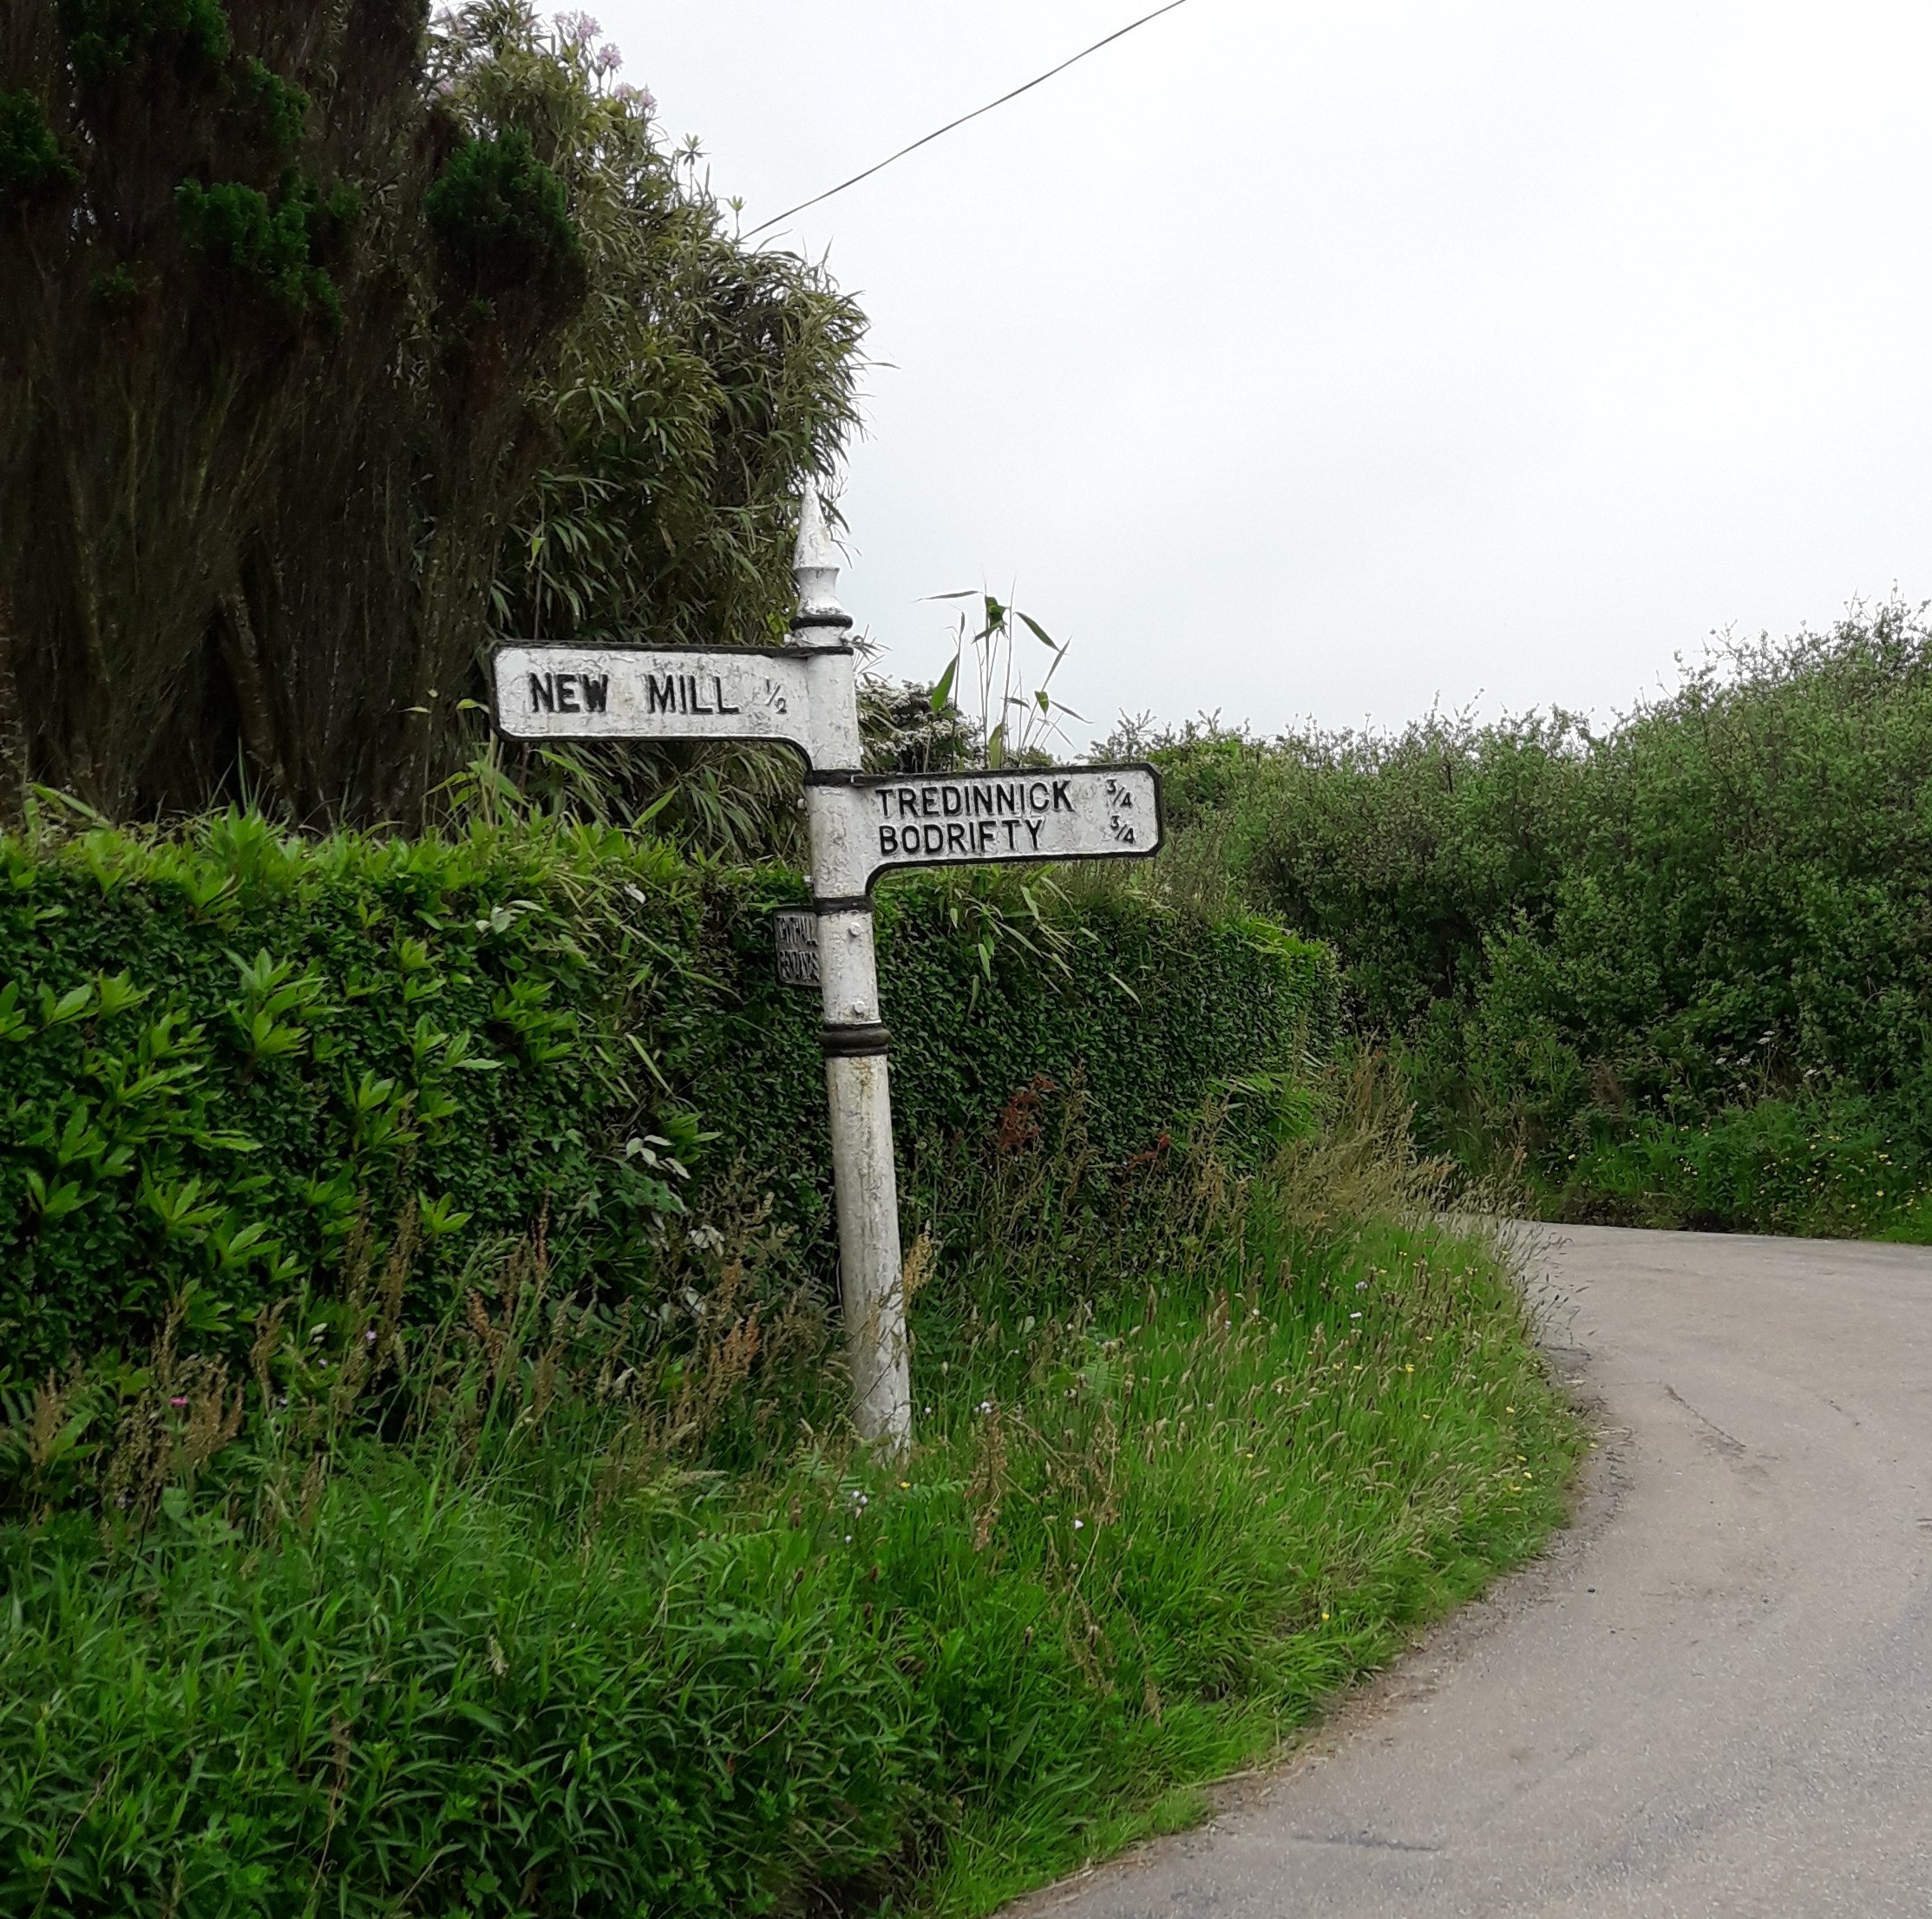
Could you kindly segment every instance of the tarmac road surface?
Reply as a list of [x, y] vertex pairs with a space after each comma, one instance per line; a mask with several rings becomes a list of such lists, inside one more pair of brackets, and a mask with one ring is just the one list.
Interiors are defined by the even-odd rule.
[[1546, 1343], [1600, 1423], [1576, 1526], [1547, 1559], [1450, 1623], [1278, 1770], [1229, 1793], [1215, 1819], [1026, 1902], [1057, 1919], [1501, 1919], [1932, 1917], [1932, 1251], [1829, 1242], [1565, 1228], [1537, 1258]]

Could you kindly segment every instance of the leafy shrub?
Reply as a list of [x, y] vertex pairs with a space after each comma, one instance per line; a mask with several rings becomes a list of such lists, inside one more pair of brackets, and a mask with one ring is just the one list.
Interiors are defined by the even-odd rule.
[[78, 174], [64, 155], [37, 99], [29, 90], [0, 91], [0, 205], [18, 205], [54, 187], [74, 182]]
[[466, 284], [485, 295], [524, 284], [545, 285], [567, 299], [581, 291], [584, 277], [581, 242], [568, 213], [566, 190], [558, 177], [535, 156], [528, 134], [514, 128], [496, 137], [468, 140], [452, 154], [424, 199], [429, 226]]
[[[18, 1375], [36, 1378], [70, 1353], [147, 1338], [180, 1299], [199, 1346], [239, 1354], [261, 1308], [304, 1288], [329, 1291], [357, 1233], [420, 1232], [410, 1317], [432, 1319], [473, 1258], [543, 1223], [563, 1291], [656, 1306], [684, 1246], [678, 1219], [698, 1191], [743, 1184], [772, 1195], [789, 1283], [835, 1270], [817, 999], [776, 984], [770, 913], [799, 898], [796, 879], [705, 869], [613, 830], [546, 823], [411, 842], [345, 834], [310, 841], [233, 813], [167, 835], [95, 830], [0, 845], [0, 1335]], [[1102, 910], [985, 881], [900, 881], [881, 900], [881, 972], [902, 1145], [992, 1134], [1009, 1096], [1042, 1073], [1093, 1096], [1099, 1160], [1117, 1169], [1215, 1095], [1241, 1087], [1262, 1143], [1271, 1089], [1332, 1031], [1332, 981], [1324, 954], [1250, 920], [1197, 925], [1128, 898]]]
[[231, 40], [228, 19], [221, 0], [59, 0], [57, 13], [75, 73], [85, 82], [98, 82], [131, 72], [157, 56], [172, 56], [186, 71], [204, 73], [218, 68], [229, 54]]
[[333, 281], [312, 262], [318, 243], [335, 219], [352, 208], [353, 196], [338, 196], [324, 204], [312, 182], [296, 177], [287, 182], [276, 200], [242, 182], [219, 181], [206, 186], [190, 179], [176, 188], [175, 202], [186, 246], [209, 263], [255, 281], [285, 307], [298, 313], [315, 307], [331, 324], [340, 323], [340, 302]]
[[1913, 1211], [1932, 1143], [1932, 629], [1895, 604], [1847, 619], [1829, 633], [1728, 649], [1602, 736], [1561, 714], [1479, 728], [1434, 717], [1393, 738], [1195, 737], [1171, 743], [1169, 791], [1183, 834], [1212, 835], [1247, 900], [1337, 948], [1356, 1027], [1396, 1044], [1414, 1078], [1424, 1136], [1483, 1170], [1522, 1156], [1531, 1182], [1553, 1210], [1785, 1230], [1867, 1231]]

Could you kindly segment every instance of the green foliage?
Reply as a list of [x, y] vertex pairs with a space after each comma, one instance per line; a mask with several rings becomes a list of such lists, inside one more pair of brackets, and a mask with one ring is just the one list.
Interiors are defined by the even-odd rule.
[[[200, 1346], [235, 1352], [259, 1311], [290, 1293], [335, 1291], [355, 1236], [419, 1216], [443, 1222], [421, 1248], [410, 1316], [432, 1316], [471, 1258], [546, 1220], [553, 1266], [565, 1289], [657, 1304], [681, 1254], [670, 1226], [694, 1197], [743, 1174], [775, 1195], [790, 1281], [834, 1269], [817, 1000], [775, 983], [770, 912], [799, 897], [796, 880], [707, 870], [615, 830], [545, 822], [425, 841], [286, 836], [256, 816], [229, 814], [165, 837], [95, 830], [0, 847], [0, 1334], [17, 1376], [37, 1377], [70, 1352], [143, 1339], [186, 1297]], [[1144, 902], [1083, 912], [989, 885], [916, 881], [894, 888], [880, 910], [886, 1015], [895, 1029], [894, 1090], [906, 1146], [992, 1132], [1008, 1096], [1042, 1071], [1093, 1098], [1099, 1164], [1112, 1169], [1221, 1090], [1298, 1066], [1333, 1023], [1322, 955], [1254, 922], [1183, 927]]]
[[[982, 874], [896, 879], [881, 888], [875, 908], [882, 1010], [889, 1031], [896, 1134], [905, 1164], [930, 1157], [961, 1138], [975, 1149], [1001, 1136], [1010, 1099], [1029, 1087], [1078, 1097], [1090, 1149], [1078, 1207], [1101, 1209], [1118, 1200], [1132, 1159], [1214, 1102], [1238, 1105], [1227, 1149], [1248, 1159], [1272, 1145], [1282, 1082], [1325, 1052], [1334, 1038], [1334, 975], [1326, 953], [1252, 917], [1195, 923], [1128, 894], [1075, 899], [1036, 879], [1030, 884]], [[738, 991], [696, 1038], [705, 1121], [743, 1150], [828, 1264], [832, 1251], [823, 1175], [829, 1151], [816, 1054], [817, 1005], [775, 983], [766, 909], [797, 896], [768, 881], [724, 928]], [[761, 1077], [733, 1068], [761, 1050], [783, 1064]]]
[[330, 324], [340, 324], [341, 305], [333, 281], [313, 263], [320, 206], [314, 185], [298, 177], [286, 181], [278, 200], [243, 183], [183, 181], [176, 191], [176, 206], [187, 246], [213, 265], [253, 279], [285, 307], [298, 313], [315, 307]]
[[485, 296], [532, 282], [553, 288], [567, 301], [582, 292], [584, 273], [581, 242], [569, 216], [563, 183], [534, 155], [528, 134], [513, 128], [497, 137], [467, 141], [452, 154], [425, 198], [424, 209], [431, 231], [451, 260], [462, 281]]
[[1477, 728], [1433, 718], [1394, 738], [1301, 737], [1267, 745], [1231, 736], [1185, 737], [1169, 744], [1170, 812], [1189, 835], [1209, 837], [1243, 896], [1337, 948], [1359, 1025], [1398, 1042], [1415, 1083], [1425, 1136], [1487, 1171], [1518, 1155], [1543, 1204], [1563, 1215], [1789, 1230], [1870, 1231], [1915, 1216], [1932, 1145], [1932, 634], [1909, 609], [1892, 604], [1787, 644], [1732, 647], [1601, 737], [1561, 714]]
[[191, 1294], [206, 1346], [242, 1344], [256, 1310], [302, 1285], [325, 1282], [365, 1221], [386, 1234], [420, 1206], [460, 1211], [468, 1225], [426, 1249], [422, 1280], [434, 1297], [481, 1241], [523, 1231], [548, 1208], [573, 1285], [593, 1254], [606, 1287], [641, 1285], [646, 1227], [677, 1200], [623, 1156], [644, 1099], [638, 1055], [617, 1051], [625, 1024], [667, 1045], [687, 1010], [675, 966], [660, 981], [632, 920], [643, 900], [671, 950], [690, 946], [696, 907], [692, 878], [661, 849], [627, 850], [616, 837], [429, 843], [284, 841], [259, 819], [230, 815], [183, 841], [137, 840], [98, 831], [37, 855], [12, 842], [0, 848], [9, 960], [0, 1024], [6, 1035], [0, 1238], [9, 1250], [1, 1317], [12, 1359], [29, 1372], [157, 1324], [173, 1299]]
[[259, 60], [249, 59], [245, 68], [246, 85], [259, 115], [271, 147], [281, 154], [292, 154], [300, 142], [306, 117], [313, 103], [307, 91], [286, 81]]
[[15, 206], [57, 187], [72, 184], [78, 177], [77, 171], [62, 153], [37, 98], [29, 90], [0, 92], [0, 205]]
[[[112, 819], [167, 817], [252, 798], [300, 822], [424, 821], [437, 788], [477, 750], [490, 636], [764, 641], [786, 620], [800, 481], [828, 466], [853, 420], [861, 315], [809, 262], [742, 246], [693, 149], [668, 150], [645, 94], [614, 81], [614, 57], [515, 0], [483, 0], [423, 26], [422, 10], [373, 0], [330, 10], [272, 5], [227, 19], [212, 0], [19, 0], [0, 47], [0, 823], [16, 823], [34, 784], [74, 793]], [[745, 750], [638, 750], [578, 756], [626, 819], [670, 790], [667, 822], [717, 848], [782, 851], [796, 771]], [[536, 755], [513, 770], [538, 790], [558, 769]], [[67, 167], [91, 217], [60, 217]]]
[[[609, 1389], [625, 1346], [582, 1346], [564, 1307], [470, 1308], [407, 1347], [372, 1324], [374, 1363], [407, 1372], [386, 1444], [342, 1431], [330, 1411], [364, 1335], [357, 1320], [315, 1346], [291, 1327], [264, 1369], [247, 1438], [220, 1428], [224, 1382], [170, 1376], [153, 1395], [160, 1450], [124, 1415], [115, 1451], [192, 1463], [157, 1490], [143, 1533], [58, 1516], [0, 1532], [0, 1884], [10, 1909], [87, 1916], [158, 1903], [181, 1915], [305, 1909], [320, 1887], [341, 1914], [459, 1909], [476, 1915], [773, 1910], [904, 1897], [972, 1912], [1174, 1817], [1175, 1790], [1262, 1757], [1331, 1690], [1392, 1654], [1412, 1628], [1530, 1551], [1557, 1517], [1575, 1436], [1540, 1372], [1513, 1284], [1491, 1248], [1432, 1229], [1338, 1215], [1320, 1151], [1289, 1153], [1248, 1182], [1176, 1169], [1167, 1197], [1199, 1229], [1185, 1258], [1136, 1274], [1129, 1302], [1041, 1322], [1011, 1309], [995, 1265], [944, 1352], [914, 1354], [923, 1443], [903, 1466], [807, 1440], [747, 1477], [691, 1469], [689, 1398]], [[742, 1380], [750, 1321], [714, 1294], [709, 1367]], [[69, 1406], [49, 1392], [13, 1428], [56, 1469]], [[999, 1174], [1018, 1198], [1031, 1175], [1012, 1161]]]
[[140, 281], [127, 268], [117, 266], [95, 275], [89, 289], [90, 304], [97, 312], [113, 318], [122, 318], [131, 313], [138, 304], [141, 294]]
[[75, 74], [83, 81], [96, 84], [138, 71], [157, 58], [171, 58], [183, 72], [204, 75], [219, 68], [231, 51], [230, 23], [220, 0], [59, 0], [58, 16]]
[[[785, 632], [795, 602], [790, 568], [802, 477], [823, 470], [854, 422], [862, 317], [813, 261], [739, 245], [732, 206], [716, 198], [695, 142], [672, 148], [661, 137], [649, 95], [616, 81], [612, 49], [593, 47], [579, 16], [547, 22], [527, 4], [485, 1], [460, 7], [434, 50], [434, 69], [456, 115], [469, 128], [528, 128], [540, 158], [566, 183], [593, 293], [576, 309], [532, 403], [546, 434], [545, 455], [502, 541], [489, 616], [498, 636], [559, 641], [616, 637], [665, 644], [769, 643]], [[792, 755], [756, 746], [580, 745], [568, 758], [619, 817], [665, 799], [664, 824], [735, 855], [796, 857], [797, 771]], [[514, 767], [527, 789], [555, 789], [553, 756], [532, 753]]]

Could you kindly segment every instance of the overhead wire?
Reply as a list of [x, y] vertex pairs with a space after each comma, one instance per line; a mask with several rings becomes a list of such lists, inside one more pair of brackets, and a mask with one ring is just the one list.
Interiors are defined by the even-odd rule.
[[1124, 25], [1017, 88], [933, 130], [845, 180], [750, 229], [742, 238], [748, 240], [866, 180], [912, 153], [964, 125], [1025, 94], [1127, 35], [1186, 3], [1188, 0], [1166, 0], [1166, 3]]

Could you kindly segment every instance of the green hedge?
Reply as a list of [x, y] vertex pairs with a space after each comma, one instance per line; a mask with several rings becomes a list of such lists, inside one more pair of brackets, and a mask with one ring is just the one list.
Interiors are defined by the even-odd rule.
[[[559, 1283], [614, 1296], [650, 1294], [683, 1214], [714, 1183], [738, 1181], [773, 1193], [796, 1261], [828, 1276], [833, 1260], [816, 998], [775, 984], [770, 913], [800, 896], [796, 875], [720, 872], [610, 830], [546, 826], [423, 839], [289, 836], [256, 816], [230, 813], [162, 836], [102, 830], [0, 846], [0, 1380], [146, 1338], [179, 1298], [197, 1345], [240, 1348], [262, 1304], [336, 1279], [356, 1243], [414, 1220], [419, 1310], [433, 1313], [477, 1250], [544, 1221]], [[990, 1129], [1013, 1091], [1040, 1076], [1084, 1088], [1095, 1143], [1123, 1159], [1229, 1083], [1292, 1071], [1334, 1030], [1334, 974], [1326, 953], [1255, 920], [1184, 920], [1130, 894], [1044, 901], [1015, 881], [979, 877], [897, 880], [880, 901], [881, 962], [901, 1146]]]

